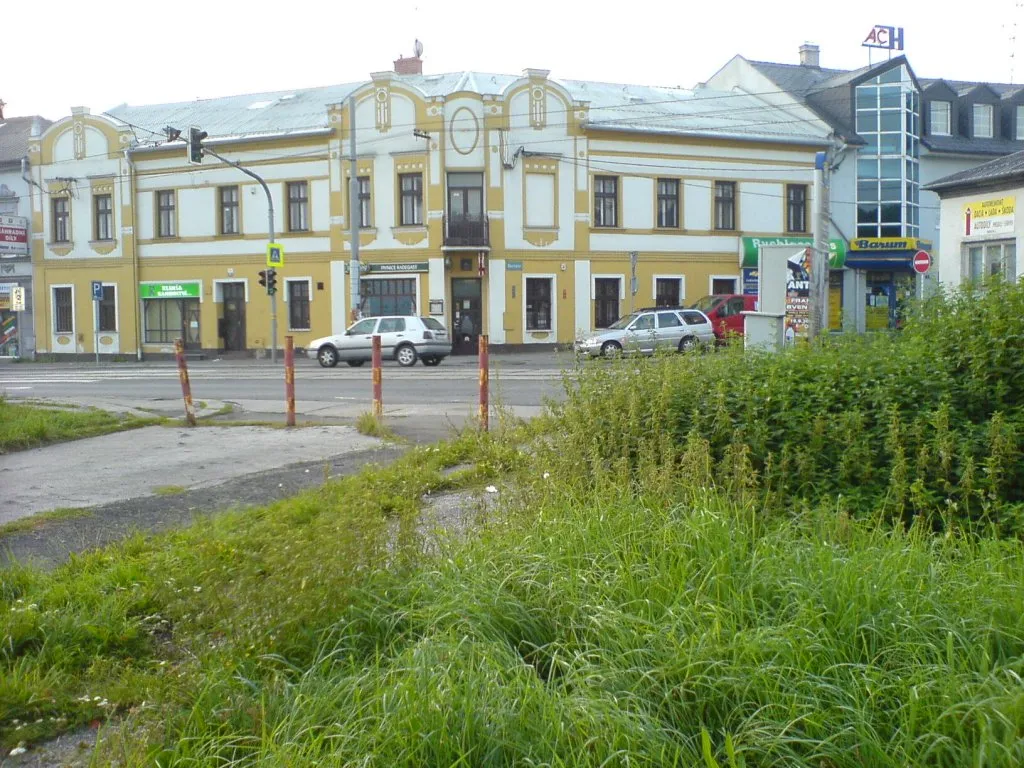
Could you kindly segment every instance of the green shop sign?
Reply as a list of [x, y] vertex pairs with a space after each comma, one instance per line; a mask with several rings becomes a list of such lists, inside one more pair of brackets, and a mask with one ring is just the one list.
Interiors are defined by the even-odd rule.
[[[758, 268], [758, 249], [762, 246], [812, 246], [814, 241], [809, 237], [745, 237], [741, 238], [742, 244], [741, 267], [748, 268]], [[842, 268], [845, 264], [847, 247], [845, 241], [841, 239], [833, 239], [829, 241], [830, 259], [830, 267], [836, 269]]]
[[139, 284], [140, 299], [199, 298], [201, 293], [200, 282], [147, 283]]

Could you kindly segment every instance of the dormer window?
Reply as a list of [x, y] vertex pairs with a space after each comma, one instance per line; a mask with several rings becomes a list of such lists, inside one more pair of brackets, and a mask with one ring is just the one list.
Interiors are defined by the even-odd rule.
[[951, 135], [951, 103], [947, 101], [932, 101], [930, 104], [930, 133], [933, 135]]
[[973, 136], [977, 138], [993, 138], [993, 109], [991, 105], [987, 104], [973, 104]]
[[1024, 105], [1017, 105], [1015, 112], [1015, 136], [1016, 140], [1020, 141], [1024, 140]]

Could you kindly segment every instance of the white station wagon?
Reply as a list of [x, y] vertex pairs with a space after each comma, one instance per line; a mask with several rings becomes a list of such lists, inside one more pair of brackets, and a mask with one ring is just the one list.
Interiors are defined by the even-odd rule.
[[626, 353], [652, 354], [659, 349], [684, 352], [715, 343], [712, 323], [703, 312], [695, 309], [664, 307], [640, 310], [619, 319], [607, 329], [601, 329], [577, 340], [574, 347], [577, 353], [588, 356], [614, 356]]
[[362, 319], [353, 324], [342, 334], [325, 337], [313, 340], [307, 348], [307, 356], [318, 361], [322, 367], [333, 367], [343, 360], [350, 366], [357, 367], [372, 359], [372, 339], [375, 334], [381, 337], [382, 358], [394, 358], [401, 366], [413, 366], [419, 359], [427, 366], [434, 366], [451, 353], [451, 341], [443, 324], [433, 317], [401, 316], [382, 316]]

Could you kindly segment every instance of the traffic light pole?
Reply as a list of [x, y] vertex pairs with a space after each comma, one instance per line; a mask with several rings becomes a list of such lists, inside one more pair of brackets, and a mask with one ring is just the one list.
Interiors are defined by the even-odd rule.
[[[228, 159], [203, 146], [203, 152], [237, 169], [256, 180], [262, 187], [267, 197], [268, 211], [268, 221], [269, 243], [275, 243], [273, 200], [269, 189], [265, 181], [259, 175], [237, 162]], [[277, 335], [277, 318], [276, 293], [269, 293], [271, 316], [271, 361], [276, 363]]]

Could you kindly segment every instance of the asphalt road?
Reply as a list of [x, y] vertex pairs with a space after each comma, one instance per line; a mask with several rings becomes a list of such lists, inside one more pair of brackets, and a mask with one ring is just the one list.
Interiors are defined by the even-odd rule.
[[[38, 363], [0, 365], [0, 395], [12, 399], [40, 399], [76, 401], [93, 404], [116, 403], [170, 413], [181, 409], [181, 389], [175, 364], [167, 362], [145, 363]], [[479, 374], [476, 358], [449, 358], [434, 368], [418, 365], [406, 369], [389, 360], [383, 365], [383, 396], [386, 410], [395, 406], [424, 415], [474, 407], [479, 397]], [[283, 363], [252, 360], [194, 361], [188, 364], [193, 400], [229, 403], [245, 413], [275, 413], [284, 411]], [[571, 356], [547, 352], [492, 356], [490, 376], [491, 401], [530, 414], [548, 397], [559, 398], [562, 390], [560, 371], [573, 363]], [[322, 369], [314, 360], [296, 358], [296, 397], [299, 413], [346, 417], [369, 409], [371, 402], [371, 370], [369, 366]]]

